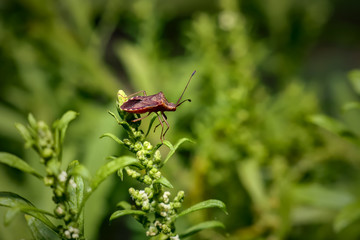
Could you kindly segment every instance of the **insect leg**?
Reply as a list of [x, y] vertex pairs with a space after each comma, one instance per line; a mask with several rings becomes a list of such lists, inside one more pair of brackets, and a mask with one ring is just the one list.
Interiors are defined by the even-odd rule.
[[[161, 125], [159, 124], [155, 126], [154, 131], [155, 132], [157, 127]], [[164, 115], [166, 120], [167, 120], [167, 115], [166, 117], [165, 113], [162, 114]]]
[[130, 97], [136, 96], [140, 93], [143, 93], [144, 96], [147, 96], [146, 91], [142, 90], [144, 91], [139, 91], [135, 93], [128, 95], [127, 98], [132, 98]]
[[163, 139], [165, 135], [166, 134], [170, 127], [167, 121], [167, 117], [164, 112], [161, 112], [161, 114], [163, 118], [163, 120], [167, 126], [167, 128], [164, 133], [163, 135]]
[[149, 111], [148, 115], [147, 115], [143, 117], [132, 120], [132, 122], [136, 122], [144, 119], [150, 115], [152, 113], [150, 112]]
[[160, 123], [154, 127], [154, 132], [155, 132], [157, 127], [160, 126]]
[[163, 141], [163, 131], [164, 127], [162, 121], [162, 120], [159, 114], [156, 112], [157, 115], [161, 126], [162, 128], [160, 136], [160, 140]]

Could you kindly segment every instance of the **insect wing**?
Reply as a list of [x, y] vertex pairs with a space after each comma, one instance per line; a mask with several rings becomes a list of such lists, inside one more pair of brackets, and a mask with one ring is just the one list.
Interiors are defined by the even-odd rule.
[[121, 109], [124, 110], [128, 110], [133, 108], [137, 104], [141, 102], [141, 100], [135, 100], [131, 99], [127, 101], [121, 105]]
[[135, 97], [130, 99], [121, 106], [121, 108], [122, 110], [134, 113], [141, 113], [150, 112], [154, 109], [160, 105], [158, 101], [155, 101], [148, 97], [143, 98], [142, 96], [137, 96]]

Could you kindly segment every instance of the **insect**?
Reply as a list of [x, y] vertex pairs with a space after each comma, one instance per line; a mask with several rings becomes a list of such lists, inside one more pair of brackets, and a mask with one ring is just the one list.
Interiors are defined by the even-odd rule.
[[[138, 114], [149, 113], [145, 116], [132, 120], [132, 122], [136, 122], [144, 119], [150, 115], [151, 113], [155, 112], [158, 118], [160, 123], [154, 128], [154, 132], [160, 124], [162, 128], [160, 136], [160, 140], [163, 141], [166, 134], [170, 127], [167, 121], [167, 117], [164, 112], [167, 111], [175, 111], [178, 106], [187, 101], [192, 102], [188, 99], [181, 101], [181, 100], [192, 78], [196, 71], [194, 71], [190, 77], [180, 97], [176, 103], [172, 103], [167, 100], [165, 96], [161, 91], [156, 94], [147, 96], [145, 91], [139, 91], [143, 93], [143, 96], [135, 96], [130, 98], [124, 103], [120, 107], [121, 110], [131, 113]], [[167, 127], [164, 133], [164, 123], [165, 123]], [[139, 92], [136, 93], [129, 96], [138, 94]]]

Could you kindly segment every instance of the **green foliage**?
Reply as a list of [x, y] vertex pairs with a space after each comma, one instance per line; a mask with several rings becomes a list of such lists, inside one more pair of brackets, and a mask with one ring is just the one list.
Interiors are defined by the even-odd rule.
[[39, 173], [29, 165], [23, 160], [14, 155], [8, 153], [0, 152], [0, 162], [9, 166], [17, 169], [26, 173], [29, 173], [39, 178], [42, 178], [42, 175]]
[[182, 239], [195, 234], [196, 233], [206, 229], [217, 228], [222, 228], [224, 229], [225, 227], [221, 222], [217, 221], [207, 221], [205, 222], [204, 222], [197, 224], [186, 230], [186, 232], [180, 235], [180, 239]]
[[[123, 168], [129, 176], [146, 186], [141, 190], [137, 190], [133, 187], [129, 188], [129, 192], [133, 201], [131, 205], [124, 202], [116, 205], [121, 208], [110, 215], [110, 221], [126, 215], [132, 215], [147, 230], [146, 235], [152, 239], [178, 239], [179, 235], [175, 228], [175, 220], [180, 217], [189, 213], [208, 208], [221, 208], [226, 214], [225, 205], [222, 201], [216, 200], [208, 200], [197, 204], [179, 213], [178, 210], [181, 207], [184, 200], [184, 191], [179, 191], [172, 202], [169, 197], [172, 194], [164, 189], [169, 188], [174, 188], [170, 181], [165, 178], [160, 171], [182, 143], [192, 140], [185, 138], [180, 139], [174, 147], [169, 141], [162, 139], [164, 135], [159, 136], [162, 142], [153, 147], [149, 142], [145, 140], [147, 135], [141, 130], [139, 130], [140, 123], [133, 114], [121, 109], [121, 105], [125, 103], [128, 99], [123, 90], [118, 91], [117, 108], [121, 121], [114, 114], [110, 112], [117, 122], [120, 125], [126, 130], [128, 137], [121, 140], [111, 134], [104, 134], [112, 139], [116, 142], [125, 147], [137, 157], [135, 158], [123, 158], [111, 157], [111, 159], [119, 160], [123, 164], [115, 168], [111, 162], [107, 164], [98, 171], [100, 176], [106, 176], [115, 169], [119, 169], [118, 174], [123, 181]], [[185, 232], [184, 236], [189, 236], [205, 229], [223, 226], [220, 222], [212, 221], [211, 223], [207, 222], [189, 229]], [[169, 147], [170, 150], [166, 158], [162, 161], [159, 149], [163, 144]], [[151, 121], [149, 127], [150, 129], [154, 121]]]
[[39, 219], [28, 215], [25, 215], [25, 218], [29, 227], [30, 228], [34, 239], [45, 240], [52, 239], [56, 240], [60, 240], [59, 236], [53, 231], [52, 231], [48, 228], [44, 227], [42, 222], [38, 220]]
[[124, 156], [126, 157], [118, 157], [104, 165], [98, 170], [96, 174], [92, 180], [90, 185], [91, 187], [91, 192], [92, 192], [97, 188], [99, 184], [103, 181], [109, 176], [116, 171], [122, 171], [125, 167], [133, 165], [138, 166], [140, 166], [136, 158], [130, 157]]
[[[58, 120], [54, 123], [51, 129], [44, 121], [37, 121], [30, 113], [28, 119], [29, 125], [25, 126], [18, 124], [16, 125], [26, 142], [26, 146], [31, 147], [37, 152], [40, 158], [40, 163], [44, 165], [46, 172], [46, 176], [43, 176], [21, 159], [13, 155], [6, 153], [0, 154], [1, 162], [26, 173], [29, 173], [43, 180], [46, 186], [51, 188], [53, 193], [53, 200], [56, 205], [53, 214], [35, 207], [27, 200], [14, 193], [1, 192], [0, 205], [11, 209], [7, 215], [7, 224], [14, 216], [19, 211], [25, 214], [28, 225], [35, 239], [44, 239], [51, 236], [55, 236], [60, 239], [84, 239], [84, 221], [82, 207], [84, 203], [84, 182], [80, 175], [87, 175], [85, 169], [78, 170], [80, 165], [76, 160], [70, 163], [66, 171], [61, 170], [63, 144], [67, 127], [70, 122], [76, 118], [77, 114], [72, 111], [68, 111]], [[45, 215], [62, 221], [62, 224], [55, 226]]]
[[170, 150], [166, 158], [164, 159], [163, 164], [164, 166], [167, 162], [175, 152], [179, 146], [183, 143], [187, 141], [192, 142], [194, 142], [190, 139], [187, 138], [183, 138], [179, 140], [175, 145], [174, 147], [170, 142], [165, 140], [164, 142], [163, 140], [163, 142]]
[[[77, 221], [81, 224], [83, 217], [87, 224], [86, 238], [111, 238], [109, 228], [129, 231], [132, 239], [143, 237], [127, 218], [115, 221], [109, 227], [106, 223], [118, 199], [126, 199], [129, 183], [124, 176], [128, 169], [147, 171], [136, 164], [123, 165], [128, 161], [137, 161], [137, 156], [127, 157], [122, 151], [129, 146], [103, 111], [109, 109], [115, 89], [127, 89], [126, 93], [146, 90], [149, 95], [162, 90], [171, 103], [179, 97], [189, 74], [194, 70], [198, 70], [185, 95], [192, 99], [192, 103], [183, 105], [168, 115], [171, 127], [164, 142], [169, 148], [169, 153], [158, 145], [152, 147], [166, 157], [159, 165], [166, 174], [153, 182], [158, 188], [183, 189], [187, 193], [183, 208], [214, 198], [225, 202], [230, 215], [219, 215], [212, 209], [205, 209], [184, 217], [177, 225], [178, 233], [187, 228], [193, 233], [207, 225], [221, 226], [220, 222], [206, 221], [216, 218], [226, 225], [227, 237], [211, 229], [198, 232], [193, 239], [307, 239], [314, 240], [331, 239], [358, 240], [360, 233], [358, 229], [359, 160], [359, 70], [350, 71], [356, 64], [359, 35], [355, 24], [348, 24], [359, 4], [355, 1], [347, 2], [323, 0], [313, 1], [260, 0], [178, 1], [148, 0], [122, 1], [113, 0], [80, 2], [76, 1], [14, 0], [1, 2], [0, 27], [0, 152], [0, 160], [4, 165], [0, 169], [0, 191], [20, 193], [42, 210], [54, 209], [48, 192], [39, 187], [39, 180], [48, 175], [47, 168], [56, 174], [66, 171], [68, 179], [73, 179], [79, 189], [67, 189], [69, 210], [86, 208], [85, 215], [77, 214]], [[5, 216], [6, 229], [0, 226], [0, 239], [30, 238], [26, 234], [33, 234], [33, 238], [54, 239], [54, 232], [35, 217], [25, 214], [26, 222], [19, 218], [20, 208], [0, 209]], [[61, 126], [39, 125], [34, 116], [29, 116], [29, 127], [23, 124], [24, 116], [31, 111], [38, 118], [51, 122], [67, 109], [75, 109], [82, 117], [73, 122], [66, 141], [62, 142]], [[142, 142], [141, 135], [151, 142], [158, 139], [157, 134], [151, 134], [156, 116], [143, 124], [127, 124], [136, 116], [119, 114], [127, 120], [118, 122], [130, 135], [127, 139]], [[36, 161], [33, 152], [22, 150], [22, 135], [28, 147], [33, 147], [43, 161]], [[179, 149], [175, 141], [184, 137], [196, 140], [196, 145], [184, 144]], [[103, 159], [112, 153], [122, 157], [109, 159], [110, 168], [103, 168]], [[117, 185], [114, 178], [104, 181], [115, 172], [125, 181]], [[40, 130], [46, 141], [40, 142], [33, 128]], [[98, 141], [98, 137], [102, 135], [115, 141]], [[119, 209], [130, 210], [128, 205], [121, 203]], [[86, 191], [92, 183], [97, 190]], [[29, 233], [23, 226], [32, 228]], [[132, 133], [132, 127], [140, 130]], [[167, 237], [160, 234], [158, 239]], [[72, 159], [81, 159], [81, 163]]]
[[207, 200], [194, 205], [183, 211], [173, 218], [177, 218], [185, 215], [189, 213], [194, 212], [199, 210], [208, 208], [212, 208], [216, 207], [222, 209], [227, 215], [226, 208], [226, 207], [224, 203], [218, 200], [210, 199], [212, 200]]
[[[13, 214], [15, 214], [19, 212], [20, 211], [37, 219], [44, 223], [46, 226], [54, 231], [56, 230], [56, 229], [55, 225], [44, 215], [54, 216], [52, 214], [40, 209], [38, 209], [32, 205], [29, 201], [14, 193], [6, 192], [0, 192], [0, 206], [2, 206], [10, 208], [9, 211], [12, 216], [10, 217], [13, 218]], [[6, 215], [7, 219], [10, 220], [8, 214]]]
[[[197, 204], [178, 214], [176, 210], [181, 207], [184, 197], [184, 191], [179, 191], [172, 202], [169, 198], [171, 193], [164, 188], [173, 188], [172, 184], [161, 174], [160, 170], [174, 153], [181, 144], [190, 140], [184, 137], [174, 146], [168, 141], [164, 144], [170, 148], [166, 161], [161, 161], [161, 156], [158, 149], [164, 143], [159, 143], [155, 148], [146, 140], [143, 132], [137, 128], [141, 125], [132, 121], [134, 117], [120, 109], [120, 105], [123, 98], [118, 94], [117, 106], [122, 122], [112, 113], [111, 114], [116, 120], [128, 133], [128, 138], [121, 140], [111, 133], [101, 135], [109, 137], [119, 144], [127, 147], [129, 151], [135, 154], [136, 158], [127, 156], [117, 157], [109, 157], [110, 161], [98, 169], [93, 178], [87, 168], [76, 160], [69, 162], [66, 171], [62, 170], [62, 153], [65, 134], [69, 123], [76, 118], [77, 113], [70, 111], [66, 112], [60, 119], [55, 121], [51, 129], [44, 121], [37, 121], [30, 113], [28, 119], [29, 125], [16, 124], [26, 142], [26, 146], [31, 147], [37, 152], [40, 158], [40, 163], [44, 165], [46, 172], [46, 177], [40, 174], [23, 160], [9, 153], [0, 153], [0, 162], [43, 180], [46, 186], [51, 188], [53, 193], [52, 201], [56, 204], [53, 214], [44, 210], [34, 207], [32, 203], [19, 195], [9, 192], [0, 192], [0, 206], [10, 208], [5, 215], [5, 224], [9, 225], [17, 213], [22, 212], [35, 239], [85, 239], [84, 219], [84, 207], [88, 199], [103, 181], [117, 171], [123, 181], [123, 171], [147, 186], [144, 190], [136, 190], [130, 187], [129, 192], [135, 204], [131, 205], [123, 201], [116, 205], [125, 209], [116, 211], [110, 216], [110, 221], [126, 215], [133, 215], [147, 230], [146, 235], [150, 237], [159, 237], [163, 239], [175, 239], [179, 237], [175, 230], [174, 221], [180, 216], [203, 209], [216, 207], [225, 211], [225, 204], [218, 200], [210, 200]], [[190, 228], [184, 235], [189, 236], [207, 228], [224, 227], [220, 222], [212, 221]], [[62, 222], [57, 226], [45, 216], [47, 215]]]

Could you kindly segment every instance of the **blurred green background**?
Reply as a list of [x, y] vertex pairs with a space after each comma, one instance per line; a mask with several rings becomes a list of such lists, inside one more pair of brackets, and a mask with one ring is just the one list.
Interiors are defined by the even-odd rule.
[[[50, 123], [69, 109], [79, 112], [81, 116], [68, 128], [64, 156], [65, 161], [77, 159], [89, 168], [92, 173], [106, 162], [105, 157], [114, 154], [128, 154], [108, 139], [98, 139], [103, 132], [123, 133], [106, 111], [115, 111], [115, 98], [118, 89], [123, 89], [129, 94], [143, 89], [152, 95], [162, 90], [170, 102], [176, 102], [193, 70], [197, 71], [184, 97], [193, 99], [168, 115], [171, 127], [166, 137], [174, 143], [182, 137], [191, 137], [197, 144], [184, 144], [165, 168], [165, 176], [172, 181], [175, 188], [186, 190], [185, 207], [210, 198], [220, 199], [227, 204], [229, 216], [213, 209], [192, 215], [176, 223], [179, 231], [203, 220], [219, 219], [227, 226], [225, 231], [207, 230], [196, 235], [191, 239], [265, 239], [269, 240], [286, 239], [334, 239], [351, 240], [360, 238], [360, 177], [359, 146], [308, 122], [309, 116], [322, 113], [337, 119], [354, 134], [359, 133], [359, 110], [341, 111], [345, 103], [358, 100], [360, 90], [349, 81], [349, 71], [360, 67], [360, 2], [355, 0], [302, 0], [214, 0], [210, 1], [98, 0], [81, 1], [73, 0], [0, 0], [0, 149], [20, 156], [34, 166], [41, 167], [34, 153], [23, 148], [23, 141], [14, 126], [14, 122], [25, 123], [27, 114], [31, 112], [37, 118]], [[147, 239], [140, 225], [130, 218], [125, 218], [109, 223], [108, 219], [118, 201], [130, 198], [126, 190], [133, 182], [127, 178], [123, 183], [115, 176], [105, 182], [91, 198], [86, 208], [86, 234], [89, 239]], [[51, 192], [42, 187], [42, 183], [5, 166], [0, 166], [0, 190], [16, 192], [30, 200], [39, 208], [51, 210]], [[18, 216], [7, 228], [0, 217], [0, 239], [29, 239], [31, 236], [22, 217]], [[154, 144], [159, 141], [159, 131], [150, 136]], [[355, 79], [359, 79], [358, 72], [351, 72]], [[0, 216], [4, 216], [5, 210], [0, 208]], [[163, 156], [168, 151], [163, 147]]]

